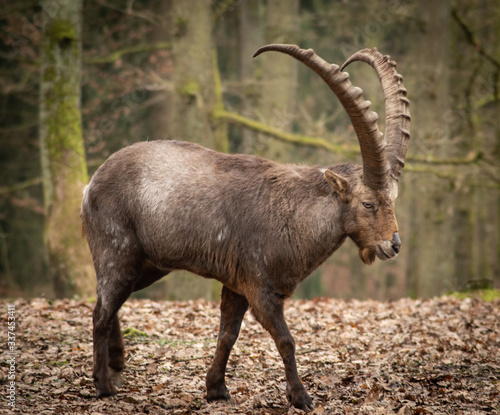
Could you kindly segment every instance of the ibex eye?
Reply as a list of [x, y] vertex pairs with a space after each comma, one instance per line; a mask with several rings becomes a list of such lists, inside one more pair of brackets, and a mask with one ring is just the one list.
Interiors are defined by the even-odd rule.
[[363, 202], [362, 205], [367, 209], [372, 209], [374, 208], [374, 204], [369, 202]]

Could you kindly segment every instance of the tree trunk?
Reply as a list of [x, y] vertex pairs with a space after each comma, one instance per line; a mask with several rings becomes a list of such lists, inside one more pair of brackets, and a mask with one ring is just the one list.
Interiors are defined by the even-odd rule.
[[[465, 18], [463, 24], [468, 25], [469, 35], [464, 37], [463, 28], [455, 25], [453, 34], [455, 38], [454, 62], [455, 74], [454, 84], [464, 85], [465, 94], [456, 96], [454, 108], [461, 108], [462, 112], [456, 117], [461, 128], [456, 134], [461, 140], [453, 149], [463, 156], [482, 149], [488, 156], [495, 153], [494, 137], [496, 129], [487, 127], [488, 120], [498, 120], [498, 97], [495, 105], [493, 77], [489, 78], [492, 68], [485, 58], [477, 52], [468, 36], [476, 36], [477, 28], [500, 9], [486, 2], [472, 1], [467, 17], [461, 15], [462, 11], [458, 10], [459, 19]], [[457, 213], [454, 228], [457, 236], [455, 246], [455, 289], [484, 288], [492, 285], [495, 277], [495, 268], [498, 268], [498, 254], [493, 247], [498, 247], [498, 233], [494, 232], [495, 223], [498, 227], [498, 215], [495, 208], [498, 196], [485, 187], [488, 177], [483, 175], [473, 175], [469, 174], [470, 178], [466, 184], [457, 188]], [[483, 28], [482, 37], [493, 41], [484, 44], [494, 53], [493, 45], [497, 44], [498, 34]], [[493, 105], [480, 105], [491, 95]]]
[[43, 29], [41, 65], [40, 116], [40, 133], [41, 157], [46, 218], [45, 239], [50, 275], [54, 284], [55, 294], [61, 298], [75, 295], [90, 296], [95, 292], [95, 281], [92, 270], [90, 254], [81, 233], [81, 225], [79, 214], [83, 187], [88, 181], [81, 125], [80, 100], [81, 43], [82, 2], [78, 0], [56, 4], [49, 0], [41, 3], [47, 17]]
[[[257, 89], [257, 75], [256, 70], [258, 66], [252, 56], [259, 47], [263, 45], [262, 26], [261, 22], [260, 11], [262, 4], [262, 0], [248, 0], [240, 4], [239, 11], [240, 71], [240, 78], [243, 85], [243, 103], [242, 114], [250, 118], [255, 118], [254, 110], [259, 107], [257, 103], [260, 95]], [[238, 152], [249, 154], [254, 154], [257, 137], [257, 133], [248, 129], [243, 129], [241, 143], [238, 149]]]
[[[222, 150], [216, 143], [215, 131], [210, 120], [210, 116], [215, 104], [215, 47], [212, 37], [212, 16], [210, 0], [195, 0], [191, 1], [172, 1], [172, 17], [175, 28], [172, 51], [174, 67], [173, 78], [174, 90], [172, 94], [170, 117], [170, 138], [194, 142], [201, 144], [207, 147]], [[212, 299], [212, 281], [204, 279], [184, 271], [177, 271], [168, 276], [166, 282], [166, 294], [170, 299], [203, 298]]]
[[[409, 81], [409, 91], [416, 91], [410, 96], [412, 108], [417, 108], [412, 119], [412, 139], [410, 143], [412, 154], [421, 155], [433, 154], [438, 157], [445, 155], [449, 145], [449, 131], [445, 116], [449, 108], [449, 50], [450, 46], [449, 29], [451, 12], [449, 1], [441, 2], [426, 0], [418, 3], [417, 9], [422, 21], [422, 29], [413, 39], [416, 52], [416, 61], [406, 76]], [[446, 182], [433, 176], [425, 174], [411, 177], [411, 195], [405, 195], [411, 199], [412, 214], [410, 218], [411, 231], [407, 274], [409, 293], [413, 296], [428, 297], [450, 289], [453, 282], [453, 252], [452, 215], [453, 197], [450, 186]]]
[[171, 123], [170, 128], [172, 138], [195, 142], [211, 148], [215, 148], [215, 136], [209, 117], [214, 104], [214, 43], [212, 37], [212, 17], [210, 0], [195, 0], [191, 1], [172, 1], [172, 16], [175, 27], [175, 32], [173, 46], [173, 57], [174, 63]]
[[[149, 131], [153, 140], [162, 140], [171, 138], [170, 133], [170, 122], [168, 114], [171, 108], [171, 100], [170, 91], [166, 89], [158, 91], [150, 91], [151, 99], [157, 102], [150, 108], [149, 115]], [[170, 30], [172, 22], [171, 7], [170, 1], [160, 0], [155, 0], [151, 6], [155, 13], [160, 18], [161, 24], [155, 25], [152, 37], [152, 42], [167, 42], [170, 38]], [[170, 53], [164, 51], [157, 59], [154, 64], [153, 69], [156, 76], [160, 76], [166, 82], [169, 75], [165, 76], [166, 69], [161, 69], [169, 67]]]
[[[258, 57], [262, 62], [262, 71], [263, 75], [260, 111], [260, 118], [266, 124], [284, 131], [290, 131], [295, 117], [295, 93], [297, 85], [297, 62], [284, 54], [268, 53]], [[296, 39], [299, 4], [298, 0], [276, 0], [267, 2], [266, 11], [266, 26], [265, 43], [296, 43]], [[260, 153], [266, 157], [276, 161], [291, 161], [290, 146], [281, 142], [263, 137], [260, 141]]]
[[[491, 260], [493, 276], [494, 287], [500, 290], [500, 192], [497, 190], [496, 195], [492, 194], [490, 197], [491, 204], [489, 206], [493, 220], [491, 228], [491, 244], [489, 252], [491, 252]], [[494, 158], [500, 159], [500, 116], [495, 118], [494, 126], [492, 152]], [[496, 46], [495, 55], [500, 57], [500, 22], [500, 7], [496, 7], [495, 13], [497, 25], [494, 37]], [[495, 107], [498, 111], [500, 108], [500, 88], [497, 87], [495, 94]], [[497, 163], [496, 171], [497, 175], [496, 177], [500, 179], [500, 165]], [[497, 83], [499, 83], [498, 79], [500, 76], [499, 71], [497, 71]]]

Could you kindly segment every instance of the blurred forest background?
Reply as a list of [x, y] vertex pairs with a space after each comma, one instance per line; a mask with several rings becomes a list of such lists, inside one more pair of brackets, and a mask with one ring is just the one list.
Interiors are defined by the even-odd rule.
[[[313, 72], [286, 56], [272, 53], [251, 59], [257, 48], [270, 42], [295, 43], [306, 49], [311, 47], [326, 60], [341, 65], [354, 50], [374, 46], [397, 61], [411, 100], [412, 134], [406, 166], [401, 178], [397, 212], [403, 248], [397, 260], [364, 266], [350, 240], [299, 288], [299, 297], [325, 296], [388, 299], [403, 297], [428, 297], [452, 290], [500, 286], [500, 6], [497, 0], [374, 0], [369, 2], [360, 0], [170, 0], [0, 0], [0, 296], [92, 296], [96, 285], [86, 243], [81, 236], [79, 212], [82, 190], [90, 175], [113, 152], [136, 141], [159, 139], [186, 139], [223, 151], [256, 154], [282, 162], [330, 165], [342, 161], [360, 162], [357, 140], [348, 118], [334, 95]], [[200, 278], [194, 280], [182, 273], [165, 279], [140, 295], [161, 299], [197, 297], [217, 298], [217, 286]], [[383, 94], [373, 70], [362, 63], [348, 67], [353, 83], [361, 87], [380, 117], [382, 131], [384, 117]]]

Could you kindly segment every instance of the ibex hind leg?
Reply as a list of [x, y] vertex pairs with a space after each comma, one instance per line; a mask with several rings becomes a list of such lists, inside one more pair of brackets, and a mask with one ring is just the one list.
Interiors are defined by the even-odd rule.
[[145, 260], [141, 266], [140, 275], [139, 279], [136, 282], [134, 286], [134, 291], [138, 291], [145, 288], [149, 286], [160, 279], [171, 271], [168, 269], [162, 269], [155, 267], [152, 263], [147, 260]]
[[119, 388], [123, 386], [123, 381], [121, 373], [125, 366], [124, 345], [120, 327], [119, 319], [117, 314], [115, 314], [112, 320], [110, 334], [108, 342], [108, 365], [110, 373], [110, 379], [115, 386]]
[[[109, 304], [110, 313], [113, 313], [109, 324], [110, 328], [108, 332], [109, 336], [107, 340], [108, 348], [108, 359], [107, 363], [108, 371], [108, 376], [104, 373], [105, 364], [101, 355], [96, 357], [95, 362], [99, 362], [94, 367], [94, 374], [98, 396], [106, 396], [113, 395], [116, 391], [115, 387], [119, 388], [123, 386], [123, 379], [121, 373], [125, 366], [124, 344], [117, 312], [123, 303], [128, 297], [132, 291], [137, 291], [148, 286], [168, 273], [168, 271], [160, 270], [145, 262], [140, 266], [129, 266], [133, 273], [128, 273], [124, 271], [125, 278], [119, 280], [120, 283], [111, 284], [114, 288], [106, 293], [107, 300]], [[99, 336], [94, 340], [95, 346], [100, 350], [105, 348], [99, 344], [105, 340], [103, 339], [99, 340]], [[111, 276], [107, 281], [113, 281]], [[108, 377], [111, 382], [108, 382]]]
[[102, 275], [100, 270], [96, 267], [98, 281], [97, 302], [93, 312], [93, 344], [94, 348], [93, 359], [93, 377], [98, 397], [110, 396], [116, 394], [116, 389], [111, 380], [109, 366], [112, 370], [115, 383], [120, 383], [120, 373], [124, 366], [124, 349], [117, 312], [132, 292], [136, 281], [139, 277], [140, 267], [129, 264], [132, 257], [128, 258], [128, 265], [124, 259], [121, 263], [115, 256], [113, 263], [118, 265], [111, 267], [106, 267], [106, 274]]

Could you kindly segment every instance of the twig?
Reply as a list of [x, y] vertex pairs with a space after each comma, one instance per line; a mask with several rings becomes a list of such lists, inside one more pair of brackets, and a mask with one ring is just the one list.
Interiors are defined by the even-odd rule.
[[197, 360], [202, 360], [208, 358], [212, 358], [215, 356], [212, 354], [208, 354], [210, 355], [198, 356], [197, 356], [189, 358], [177, 358], [175, 355], [170, 357], [171, 360], [175, 363], [187, 362]]
[[103, 0], [95, 1], [98, 5], [132, 17], [145, 20], [153, 24], [157, 25], [161, 23], [161, 20], [159, 16], [153, 15], [149, 13], [144, 13], [139, 11], [133, 10], [130, 2], [125, 9], [119, 6], [115, 6], [115, 5]]
[[153, 43], [141, 44], [128, 47], [118, 50], [106, 56], [96, 56], [88, 58], [85, 62], [89, 64], [94, 64], [111, 63], [116, 61], [125, 55], [142, 52], [165, 49], [171, 49], [171, 43], [166, 41], [161, 41]]
[[37, 177], [35, 178], [29, 179], [22, 182], [17, 183], [13, 185], [0, 187], [0, 195], [3, 194], [7, 194], [14, 193], [18, 191], [24, 190], [30, 187], [38, 185], [42, 183], [42, 179], [41, 177]]
[[[269, 136], [282, 141], [294, 144], [319, 148], [337, 154], [344, 154], [350, 156], [360, 154], [359, 146], [343, 145], [334, 144], [322, 138], [317, 137], [313, 137], [297, 134], [287, 133], [255, 120], [246, 117], [239, 114], [219, 109], [214, 111], [212, 115], [215, 120], [238, 125]], [[483, 153], [479, 152], [470, 156], [459, 158], [437, 158], [430, 155], [420, 156], [413, 156], [409, 155], [406, 159], [407, 162], [413, 163], [437, 165], [466, 165], [475, 164], [482, 159]]]
[[275, 129], [270, 126], [255, 120], [246, 117], [239, 114], [222, 110], [216, 110], [213, 114], [214, 120], [225, 122], [242, 126], [285, 142], [319, 148], [338, 154], [347, 154], [354, 155], [360, 153], [359, 148], [356, 147], [333, 144], [322, 138], [308, 136], [288, 133]]
[[303, 355], [317, 352], [324, 351], [324, 349], [320, 348], [316, 348], [314, 349], [310, 349], [301, 351], [297, 351], [296, 354], [297, 355]]
[[500, 61], [497, 60], [485, 50], [481, 43], [475, 36], [473, 32], [459, 14], [456, 8], [453, 8], [452, 12], [452, 16], [458, 24], [464, 33], [468, 42], [475, 47], [479, 54], [483, 56], [490, 62], [498, 69], [500, 70]]

